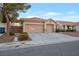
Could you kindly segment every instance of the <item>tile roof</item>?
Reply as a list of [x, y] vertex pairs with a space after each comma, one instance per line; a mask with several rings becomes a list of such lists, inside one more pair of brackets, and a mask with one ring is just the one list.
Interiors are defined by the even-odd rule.
[[74, 25], [75, 27], [76, 23], [75, 22], [71, 22], [65, 21], [57, 21], [56, 20], [57, 24], [68, 25], [72, 25], [70, 26]]
[[76, 22], [76, 25], [79, 26], [79, 22]]
[[22, 18], [19, 20], [30, 22], [44, 22], [45, 20], [45, 19], [34, 17], [32, 18]]
[[[17, 21], [26, 22], [24, 21], [29, 22], [33, 22], [38, 23], [42, 23], [48, 20], [36, 17], [31, 17], [33, 18], [22, 18], [19, 20]], [[68, 25], [75, 26], [79, 26], [79, 22], [75, 22], [63, 21], [58, 21], [52, 20], [55, 21], [56, 24]]]

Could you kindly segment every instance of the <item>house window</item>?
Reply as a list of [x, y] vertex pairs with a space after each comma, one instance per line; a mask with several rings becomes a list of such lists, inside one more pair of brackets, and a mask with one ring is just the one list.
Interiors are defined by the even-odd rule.
[[12, 26], [21, 26], [21, 24], [19, 23], [13, 23]]

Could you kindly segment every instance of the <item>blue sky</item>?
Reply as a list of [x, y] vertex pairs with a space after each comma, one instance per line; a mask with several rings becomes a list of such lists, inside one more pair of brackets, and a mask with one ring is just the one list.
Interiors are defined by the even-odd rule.
[[31, 3], [33, 4], [29, 3], [31, 4], [31, 8], [26, 12], [25, 13], [21, 12], [18, 13], [20, 14], [19, 18], [24, 18], [37, 17], [48, 19], [51, 18], [55, 20], [69, 21], [76, 21], [74, 22], [79, 21], [79, 4], [77, 3], [72, 4], [74, 3]]

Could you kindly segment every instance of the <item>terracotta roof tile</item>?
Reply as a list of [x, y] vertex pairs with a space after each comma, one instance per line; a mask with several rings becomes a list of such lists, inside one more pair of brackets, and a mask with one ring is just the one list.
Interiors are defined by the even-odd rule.
[[[42, 23], [46, 21], [46, 20], [41, 18], [35, 17], [31, 18], [22, 18], [19, 20], [17, 21], [25, 22], [25, 21], [29, 22]], [[56, 21], [55, 20], [56, 24], [68, 25], [75, 26], [79, 26], [79, 22], [75, 22], [63, 21]]]
[[76, 25], [79, 26], [79, 22], [76, 22]]
[[45, 19], [34, 17], [32, 18], [22, 18], [19, 20], [30, 22], [44, 22], [45, 20]]
[[77, 24], [74, 22], [62, 21], [57, 21], [57, 23], [64, 25], [72, 25], [70, 26], [75, 25]]

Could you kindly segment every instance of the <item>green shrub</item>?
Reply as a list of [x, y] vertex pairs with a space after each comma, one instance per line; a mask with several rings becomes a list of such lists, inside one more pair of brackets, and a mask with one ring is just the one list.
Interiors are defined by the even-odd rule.
[[62, 29], [61, 32], [65, 32], [66, 31]]
[[19, 34], [24, 35], [28, 35], [28, 33], [26, 32], [22, 32]]
[[75, 29], [67, 29], [66, 31], [63, 29], [56, 29], [56, 32], [75, 32], [77, 30]]
[[20, 41], [28, 40], [29, 36], [27, 32], [21, 32], [18, 38], [19, 42]]
[[77, 29], [73, 29], [74, 33], [76, 30]]
[[13, 32], [9, 32], [10, 35], [15, 35], [15, 33]]
[[60, 29], [56, 29], [56, 32], [60, 32]]
[[70, 29], [66, 30], [66, 32], [75, 32], [77, 30], [75, 29]]
[[56, 32], [65, 32], [65, 30], [61, 29], [56, 29]]

